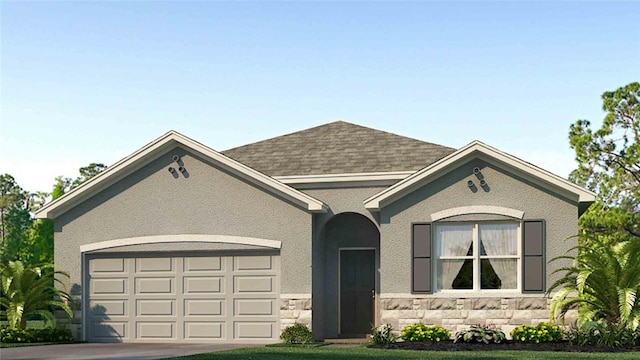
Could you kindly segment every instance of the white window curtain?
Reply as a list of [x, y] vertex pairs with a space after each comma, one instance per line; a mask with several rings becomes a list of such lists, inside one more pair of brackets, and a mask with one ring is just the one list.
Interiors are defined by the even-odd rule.
[[[473, 225], [441, 225], [436, 228], [436, 235], [439, 251], [439, 255], [443, 257], [462, 257], [466, 256], [473, 242]], [[463, 260], [441, 260], [441, 271], [439, 275], [440, 285], [442, 289], [452, 289], [454, 281], [465, 261]]]
[[[482, 245], [488, 257], [499, 255], [510, 255], [515, 256], [518, 254], [517, 249], [517, 234], [518, 228], [517, 224], [482, 224], [479, 228], [479, 237]], [[513, 289], [517, 288], [517, 259], [496, 259], [488, 258], [489, 262], [500, 279], [502, 284], [501, 289]]]

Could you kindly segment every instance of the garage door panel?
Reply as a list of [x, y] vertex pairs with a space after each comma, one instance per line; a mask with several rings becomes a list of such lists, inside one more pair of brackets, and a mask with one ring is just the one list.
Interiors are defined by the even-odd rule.
[[184, 339], [201, 339], [222, 340], [226, 338], [224, 331], [226, 325], [222, 322], [184, 322]]
[[176, 334], [175, 332], [176, 326], [175, 322], [150, 322], [136, 321], [136, 338], [138, 339], [147, 340], [151, 339], [160, 340], [160, 339], [167, 340], [172, 340], [176, 338]]
[[175, 316], [175, 300], [169, 299], [163, 300], [136, 300], [136, 316]]
[[224, 316], [224, 307], [225, 299], [184, 299], [184, 309], [185, 313], [184, 316]]
[[175, 280], [174, 278], [136, 278], [135, 294], [173, 294], [175, 293], [173, 284]]
[[248, 270], [269, 270], [273, 269], [273, 265], [272, 256], [246, 256], [242, 257], [237, 255], [234, 259], [234, 270], [241, 270], [239, 271]]
[[269, 339], [274, 337], [275, 327], [273, 322], [234, 322], [234, 338], [239, 339]]
[[91, 262], [91, 269], [90, 267], [91, 272], [95, 274], [104, 273], [125, 273], [125, 259], [120, 258], [116, 259], [106, 258], [108, 259], [96, 259]]
[[184, 259], [184, 272], [201, 272], [222, 271], [222, 261], [221, 257], [191, 257]]
[[89, 302], [89, 316], [98, 317], [124, 316], [128, 316], [127, 309], [127, 300], [96, 300]]
[[204, 293], [211, 294], [219, 294], [224, 292], [224, 279], [221, 277], [184, 277], [183, 281], [184, 291], [185, 294], [200, 294]]
[[151, 272], [155, 273], [162, 272], [172, 272], [174, 269], [174, 258], [136, 258], [136, 272], [144, 273], [145, 272]]
[[127, 326], [127, 322], [102, 322], [98, 324], [93, 324], [90, 329], [92, 339], [93, 338], [100, 339], [104, 341], [116, 341], [120, 339], [126, 339], [128, 334], [126, 332]]
[[126, 295], [127, 283], [127, 278], [98, 278], [96, 279], [92, 279], [90, 286], [92, 295], [98, 295], [105, 294], [114, 295], [112, 294], [121, 295]]
[[234, 293], [268, 292], [274, 292], [274, 282], [273, 276], [234, 276]]
[[87, 340], [101, 342], [155, 342], [176, 341], [197, 342], [276, 341], [279, 333], [279, 283], [278, 278], [279, 256], [257, 254], [245, 255], [231, 254], [219, 256], [215, 253], [199, 256], [151, 257], [120, 253], [116, 255], [100, 254], [88, 259]]
[[234, 299], [234, 315], [239, 316], [272, 316], [276, 314], [275, 299]]

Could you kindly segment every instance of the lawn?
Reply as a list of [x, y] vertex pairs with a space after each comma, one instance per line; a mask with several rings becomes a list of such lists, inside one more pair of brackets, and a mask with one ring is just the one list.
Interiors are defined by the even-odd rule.
[[182, 360], [204, 360], [208, 359], [223, 360], [288, 360], [299, 359], [320, 360], [324, 359], [331, 360], [366, 360], [399, 359], [427, 359], [431, 360], [446, 359], [492, 359], [503, 360], [550, 359], [556, 360], [567, 359], [606, 359], [635, 360], [640, 359], [640, 353], [636, 352], [618, 353], [569, 353], [547, 352], [519, 351], [460, 351], [452, 352], [430, 351], [387, 350], [369, 349], [363, 347], [347, 348], [328, 348], [324, 347], [314, 348], [276, 348], [260, 347], [258, 348], [248, 348], [224, 352], [205, 354], [176, 358]]

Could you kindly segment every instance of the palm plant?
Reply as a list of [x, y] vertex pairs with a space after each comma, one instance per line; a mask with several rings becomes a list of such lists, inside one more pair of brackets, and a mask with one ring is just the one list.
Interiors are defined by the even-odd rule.
[[[55, 322], [55, 318], [50, 309], [61, 309], [71, 318], [72, 312], [68, 304], [70, 296], [64, 289], [64, 284], [56, 277], [61, 276], [69, 277], [66, 273], [54, 270], [52, 263], [41, 266], [31, 266], [27, 267], [20, 261], [11, 261], [5, 264], [0, 264], [0, 288], [1, 292], [0, 303], [0, 314], [7, 318], [9, 327], [25, 329], [28, 317], [34, 315], [40, 315], [47, 323], [51, 324]], [[60, 288], [56, 287], [58, 283]]]
[[551, 260], [568, 259], [573, 260], [573, 265], [561, 268], [555, 272], [564, 272], [564, 276], [553, 284], [548, 290], [548, 294], [555, 290], [560, 289], [553, 297], [551, 307], [551, 316], [553, 320], [558, 317], [563, 318], [569, 309], [578, 306], [578, 326], [588, 321], [599, 321], [612, 328], [628, 328], [635, 331], [640, 325], [640, 272], [640, 241], [633, 241], [613, 242], [605, 236], [591, 235], [588, 241], [581, 241], [581, 244], [573, 249], [578, 251], [578, 257], [562, 256]]

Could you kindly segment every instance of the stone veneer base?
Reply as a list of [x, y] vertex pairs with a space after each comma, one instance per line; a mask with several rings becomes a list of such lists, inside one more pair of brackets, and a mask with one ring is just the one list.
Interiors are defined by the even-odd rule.
[[310, 298], [281, 298], [280, 313], [280, 331], [284, 330], [287, 327], [296, 323], [300, 323], [305, 325], [311, 329], [312, 312], [311, 307], [312, 302]]
[[[510, 331], [519, 325], [535, 325], [541, 322], [549, 322], [549, 313], [550, 299], [545, 297], [475, 298], [435, 298], [394, 299], [390, 298], [381, 300], [380, 324], [391, 324], [395, 330], [399, 330], [408, 325], [416, 323], [441, 326], [454, 333], [475, 324], [488, 325], [494, 325], [503, 331], [509, 336]], [[575, 311], [569, 311], [564, 322], [570, 325], [575, 319], [576, 315]]]

